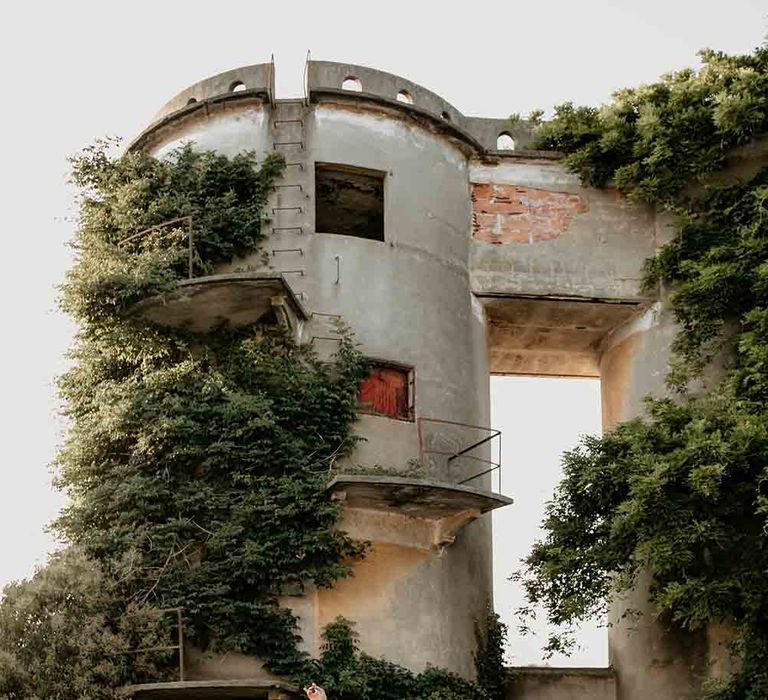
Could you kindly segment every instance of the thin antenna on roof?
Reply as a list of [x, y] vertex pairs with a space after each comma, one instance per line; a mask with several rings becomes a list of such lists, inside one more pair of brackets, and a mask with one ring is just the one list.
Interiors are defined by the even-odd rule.
[[305, 61], [304, 72], [303, 76], [304, 96], [305, 104], [309, 103], [308, 77], [308, 66], [311, 59], [311, 50], [308, 49]]

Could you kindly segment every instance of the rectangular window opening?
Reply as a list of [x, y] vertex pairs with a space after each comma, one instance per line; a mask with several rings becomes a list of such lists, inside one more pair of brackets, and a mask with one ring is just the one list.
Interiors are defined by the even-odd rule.
[[521, 559], [530, 553], [533, 542], [544, 535], [541, 526], [547, 501], [552, 498], [556, 486], [563, 477], [562, 454], [578, 445], [581, 435], [602, 433], [600, 379], [588, 377], [568, 378], [552, 376], [508, 375], [490, 377], [492, 426], [502, 430], [504, 462], [503, 492], [515, 499], [514, 505], [493, 512], [494, 586], [495, 609], [510, 629], [506, 652], [507, 660], [514, 665], [538, 665], [604, 667], [608, 665], [608, 635], [604, 620], [590, 620], [578, 625], [575, 637], [578, 646], [571, 657], [559, 654], [547, 660], [543, 652], [548, 635], [554, 630], [547, 625], [545, 611], [537, 607], [537, 618], [530, 623], [531, 633], [523, 636], [518, 634], [516, 609], [528, 603], [521, 582], [509, 580], [510, 575], [521, 568]]
[[413, 368], [386, 362], [373, 361], [367, 378], [362, 382], [359, 393], [359, 409], [361, 413], [379, 415], [397, 419], [410, 421], [414, 420], [413, 388], [414, 378]]
[[334, 164], [315, 163], [315, 232], [351, 236], [378, 241], [384, 241], [384, 172]]

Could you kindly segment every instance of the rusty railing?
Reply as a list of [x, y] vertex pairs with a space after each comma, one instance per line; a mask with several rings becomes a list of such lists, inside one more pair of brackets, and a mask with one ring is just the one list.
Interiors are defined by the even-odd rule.
[[[433, 455], [444, 456], [448, 464], [458, 459], [466, 459], [490, 465], [489, 467], [471, 476], [459, 480], [457, 484], [464, 484], [486, 475], [498, 472], [498, 488], [501, 493], [502, 486], [501, 431], [487, 426], [481, 426], [460, 422], [434, 418], [420, 417], [416, 419], [420, 454], [420, 461], [424, 464], [426, 455]], [[430, 425], [441, 425], [471, 431], [483, 431], [489, 434], [477, 440], [471, 440], [469, 444], [458, 446], [454, 449], [434, 448], [427, 445], [424, 427]], [[491, 442], [499, 437], [497, 459], [476, 456], [468, 453], [482, 446]]]
[[187, 226], [188, 259], [188, 278], [193, 280], [194, 274], [193, 266], [194, 260], [193, 216], [189, 215], [175, 218], [140, 231], [122, 240], [118, 244], [119, 247], [135, 239], [151, 233], [179, 223], [186, 222]]
[[179, 676], [180, 681], [186, 681], [184, 650], [184, 634], [182, 608], [167, 608], [157, 610], [163, 614], [167, 614], [172, 613], [176, 615], [177, 643], [174, 645], [168, 645], [128, 650], [123, 653], [135, 654], [164, 651], [176, 651], [178, 654]]

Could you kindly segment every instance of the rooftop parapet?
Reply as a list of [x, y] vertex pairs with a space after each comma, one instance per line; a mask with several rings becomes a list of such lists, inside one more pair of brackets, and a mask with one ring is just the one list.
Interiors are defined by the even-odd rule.
[[415, 83], [394, 74], [358, 65], [325, 61], [309, 61], [307, 71], [307, 89], [310, 96], [313, 91], [330, 90], [347, 90], [399, 102], [419, 108], [463, 128], [465, 119], [461, 112], [440, 96]]
[[353, 64], [324, 61], [309, 61], [307, 65], [307, 93], [311, 99], [313, 94], [332, 93], [343, 91], [359, 95], [359, 99], [369, 99], [398, 103], [406, 109], [410, 108], [417, 113], [425, 113], [452, 126], [469, 137], [477, 150], [508, 155], [519, 149], [529, 149], [533, 141], [533, 129], [531, 124], [523, 119], [514, 123], [508, 118], [501, 119], [465, 116], [449, 102], [435, 93], [402, 77], [387, 72]]
[[224, 98], [231, 95], [236, 96], [241, 93], [264, 93], [271, 100], [274, 93], [274, 63], [262, 63], [233, 69], [202, 80], [183, 90], [166, 103], [156, 114], [152, 121], [157, 122], [171, 114], [194, 104], [217, 98]]
[[[326, 95], [345, 95], [358, 100], [388, 104], [417, 116], [430, 117], [438, 124], [443, 123], [447, 132], [455, 132], [477, 152], [500, 156], [519, 155], [531, 155], [530, 149], [533, 142], [533, 128], [529, 121], [466, 116], [450, 103], [435, 93], [409, 80], [387, 72], [353, 64], [325, 61], [308, 61], [306, 71], [306, 96], [309, 100]], [[155, 115], [149, 127], [132, 142], [131, 147], [141, 147], [148, 135], [164, 125], [210, 104], [248, 98], [259, 98], [268, 103], [275, 102], [275, 64], [271, 62], [237, 68], [204, 79], [181, 91], [164, 105]]]

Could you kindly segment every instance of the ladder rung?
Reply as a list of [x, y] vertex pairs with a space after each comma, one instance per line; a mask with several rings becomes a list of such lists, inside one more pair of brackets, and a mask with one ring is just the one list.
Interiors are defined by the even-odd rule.
[[302, 212], [303, 210], [301, 206], [295, 206], [291, 207], [273, 207], [271, 212], [275, 213], [278, 211], [297, 211]]
[[281, 231], [297, 231], [300, 233], [304, 232], [303, 231], [303, 227], [298, 226], [300, 227], [272, 227], [272, 232], [275, 233]]
[[304, 125], [303, 124], [303, 119], [287, 119], [283, 120], [276, 120], [272, 123], [276, 126], [280, 124], [292, 124], [296, 123]]
[[295, 248], [293, 249], [272, 249], [272, 253], [273, 257], [280, 253], [293, 253], [298, 252], [303, 257], [303, 248]]
[[302, 163], [297, 162], [293, 162], [291, 163], [286, 163], [285, 167], [299, 167], [302, 171], [304, 168], [304, 164]]
[[279, 185], [275, 185], [275, 189], [288, 188], [292, 188], [296, 187], [303, 191], [303, 186], [300, 184], [277, 184]]
[[273, 147], [275, 148], [285, 146], [300, 146], [302, 149], [304, 146], [303, 142], [299, 141], [295, 141], [291, 142], [273, 142]]

